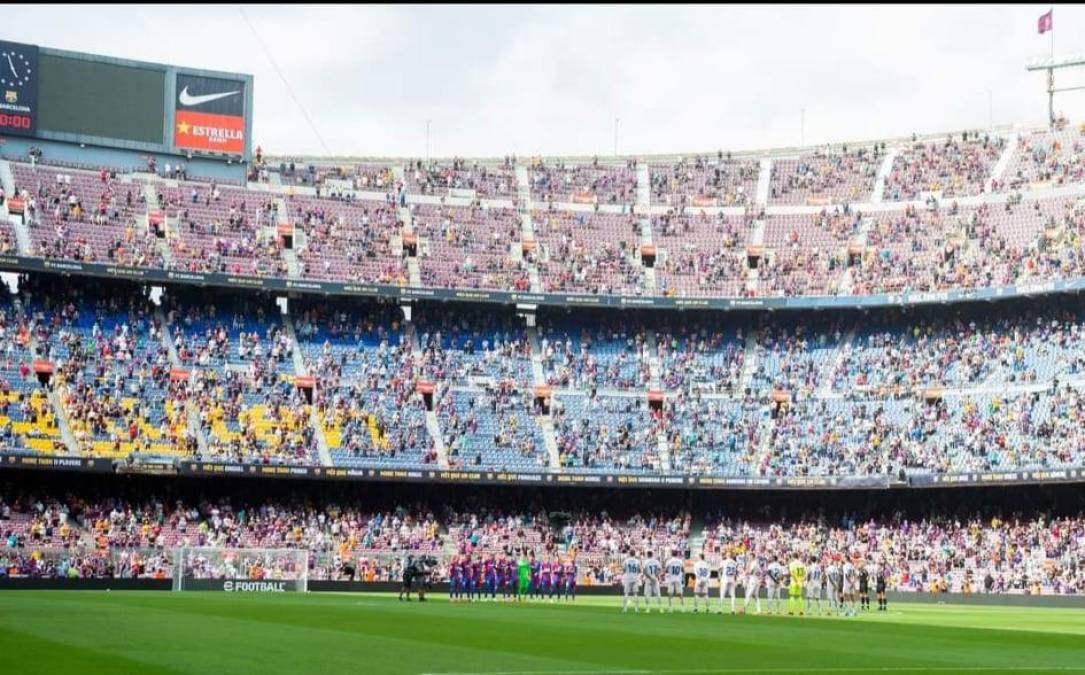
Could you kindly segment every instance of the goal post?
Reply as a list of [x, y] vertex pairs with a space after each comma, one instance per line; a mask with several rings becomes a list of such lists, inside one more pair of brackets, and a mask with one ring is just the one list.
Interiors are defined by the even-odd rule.
[[176, 549], [173, 582], [173, 590], [178, 591], [204, 590], [234, 592], [275, 592], [308, 591], [310, 551], [302, 549], [184, 547]]

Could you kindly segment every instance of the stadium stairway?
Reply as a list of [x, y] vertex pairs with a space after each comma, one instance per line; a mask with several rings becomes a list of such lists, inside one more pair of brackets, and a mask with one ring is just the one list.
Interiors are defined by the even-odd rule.
[[[662, 390], [661, 377], [661, 362], [659, 356], [657, 337], [654, 329], [648, 328], [644, 330], [646, 347], [649, 351], [649, 360], [650, 388], [654, 390]], [[661, 426], [657, 431], [657, 440], [660, 463], [664, 472], [670, 472], [671, 466], [669, 447], [664, 430]]]
[[746, 390], [750, 387], [753, 376], [757, 369], [758, 353], [758, 343], [760, 339], [760, 329], [753, 329], [747, 334], [745, 348], [742, 373], [738, 388], [737, 394], [740, 398]]
[[649, 354], [648, 360], [650, 380], [650, 388], [656, 390], [661, 389], [661, 362], [659, 356], [657, 336], [653, 328], [645, 328], [644, 332], [645, 338], [645, 344]]
[[[79, 444], [72, 430], [66, 409], [63, 404], [63, 400], [67, 393], [65, 385], [54, 380], [54, 385], [47, 390], [47, 400], [51, 406], [60, 436], [69, 455], [77, 456], [81, 454]], [[36, 333], [32, 330], [29, 334], [28, 343], [32, 354], [39, 354]]]
[[[448, 470], [449, 466], [448, 452], [437, 415], [435, 410], [427, 410], [425, 416], [427, 431], [434, 444], [439, 468]], [[412, 348], [412, 357], [416, 363], [421, 363], [422, 357], [422, 351], [415, 324], [411, 322], [407, 322], [405, 327], [406, 331], [406, 336]], [[444, 385], [436, 382], [436, 388], [433, 394], [434, 402], [438, 401], [443, 394]]]
[[[853, 275], [854, 268], [850, 265], [846, 265], [838, 282], [838, 287], [840, 295], [851, 295], [854, 284]], [[865, 250], [872, 225], [872, 220], [869, 218], [863, 218], [859, 233], [854, 241]]]
[[821, 399], [834, 398], [842, 396], [844, 394], [834, 394], [833, 389], [833, 376], [839, 369], [848, 353], [853, 347], [855, 339], [855, 330], [853, 329], [847, 332], [844, 337], [842, 343], [838, 346], [834, 355], [827, 363], [824, 370], [820, 375], [820, 385], [814, 397]]
[[[293, 278], [297, 278], [301, 276], [296, 253], [295, 250], [283, 248], [281, 252], [284, 260], [287, 266], [288, 275]], [[280, 196], [275, 199], [276, 213], [276, 225], [289, 225], [290, 221], [286, 201]], [[276, 238], [279, 233], [276, 227]]]
[[[207, 456], [208, 450], [208, 443], [206, 435], [200, 422], [200, 415], [192, 395], [186, 403], [186, 408], [188, 432], [197, 442], [197, 446], [201, 456]], [[184, 368], [171, 338], [172, 328], [164, 311], [158, 305], [155, 309], [155, 318], [163, 328], [161, 332], [161, 338], [163, 345], [166, 349], [172, 368]], [[197, 382], [198, 372], [194, 367], [189, 372], [189, 384], [190, 392], [195, 392]]]
[[[547, 450], [550, 468], [556, 470], [560, 469], [560, 456], [553, 424], [552, 415], [538, 415], [535, 419], [543, 434], [544, 443]], [[539, 386], [547, 384], [541, 357], [541, 351], [537, 328], [529, 325], [525, 330], [530, 347], [533, 381], [534, 385]]]
[[[32, 255], [32, 242], [29, 231], [26, 224], [25, 216], [7, 218], [12, 223], [16, 238], [17, 248], [20, 254], [28, 256]], [[7, 214], [6, 205], [0, 213], [0, 218], [3, 218]]]
[[[523, 242], [535, 242], [533, 222], [531, 215], [533, 206], [530, 194], [530, 186], [528, 182], [528, 175], [526, 167], [517, 166], [515, 171], [517, 179], [517, 206], [521, 224], [521, 240], [520, 245], [522, 250]], [[530, 289], [534, 294], [543, 292], [541, 281], [534, 255], [523, 260], [527, 269]]]
[[[31, 239], [23, 216], [16, 217], [10, 216], [6, 203], [0, 206], [0, 220], [8, 220], [12, 223], [16, 236], [17, 249], [21, 255], [31, 255]], [[3, 190], [5, 195], [12, 196], [15, 192], [14, 178], [11, 168], [10, 163], [5, 160], [0, 160], [0, 186]]]
[[[750, 242], [753, 247], [764, 246], [765, 230], [765, 220], [760, 218], [753, 222], [753, 230], [751, 234]], [[759, 269], [749, 268], [747, 272], [747, 277], [746, 288], [752, 292], [757, 293], [759, 289]]]
[[751, 463], [751, 466], [756, 475], [760, 475], [761, 468], [767, 465], [773, 450], [773, 445], [775, 426], [776, 420], [771, 415], [766, 418], [761, 427], [760, 431], [761, 435], [756, 457]]
[[700, 511], [695, 511], [691, 518], [690, 529], [691, 536], [689, 540], [689, 553], [691, 559], [694, 559], [703, 551], [709, 527], [703, 515]]
[[14, 178], [9, 161], [4, 160], [0, 160], [0, 188], [3, 188], [4, 194], [10, 196], [14, 194], [15, 190]]
[[[640, 262], [644, 273], [643, 282], [643, 288], [646, 295], [657, 295], [657, 284], [656, 269], [643, 266], [642, 258]], [[642, 246], [653, 244], [653, 237], [650, 216], [644, 216], [640, 219], [641, 241]]]
[[524, 242], [535, 242], [535, 222], [532, 218], [532, 200], [531, 191], [527, 186], [527, 168], [523, 169], [523, 183], [520, 182], [522, 167], [517, 166], [516, 171], [516, 190], [518, 190], [518, 199], [516, 199], [516, 212], [520, 217], [520, 242], [513, 242], [512, 246], [519, 246], [523, 265], [527, 270], [527, 282], [531, 285], [532, 293], [543, 293], [543, 282], [539, 278], [539, 269], [535, 262], [535, 255], [523, 257], [523, 250]]
[[756, 192], [756, 204], [762, 206], [767, 205], [770, 187], [772, 166], [772, 159], [765, 158], [760, 161], [760, 168]]
[[[318, 451], [320, 461], [323, 466], [332, 466], [333, 462], [330, 453], [330, 449], [325, 432], [325, 428], [315, 405], [309, 405], [310, 426], [313, 431]], [[305, 376], [310, 374], [307, 368], [300, 348], [291, 314], [287, 311], [281, 315], [285, 333], [292, 347], [291, 352], [296, 376]], [[286, 211], [283, 205], [281, 213]]]
[[650, 195], [651, 195], [649, 170], [647, 162], [639, 162], [636, 171], [637, 179], [636, 202], [636, 208], [638, 213], [647, 214], [650, 207]]
[[984, 188], [984, 193], [990, 193], [994, 182], [1000, 180], [1017, 149], [1018, 141], [1018, 136], [1015, 132], [1008, 136], [1005, 147], [986, 182]]
[[[412, 257], [408, 257], [407, 261], [409, 280], [409, 285], [413, 287], [420, 287], [423, 285], [421, 280], [419, 262], [423, 247], [423, 242], [419, 241], [417, 248], [417, 255]], [[402, 234], [414, 234], [413, 222], [410, 210], [408, 207], [403, 206], [398, 208], [398, 215], [403, 224], [402, 229]]]
[[[173, 268], [172, 250], [170, 243], [171, 238], [179, 237], [179, 224], [174, 216], [172, 224], [170, 217], [166, 214], [164, 224], [166, 236], [158, 240], [157, 249], [165, 262], [166, 268]], [[153, 175], [148, 175], [142, 179], [143, 190], [147, 205], [148, 219], [150, 211], [162, 209], [159, 201], [157, 188]]]
[[899, 148], [889, 148], [876, 176], [876, 179], [871, 198], [871, 203], [881, 203], [883, 199], [886, 181], [891, 171], [895, 159], [899, 154]]
[[517, 193], [520, 203], [529, 210], [531, 209], [530, 186], [527, 167], [521, 164], [517, 164], [515, 168], [515, 173], [517, 181]]

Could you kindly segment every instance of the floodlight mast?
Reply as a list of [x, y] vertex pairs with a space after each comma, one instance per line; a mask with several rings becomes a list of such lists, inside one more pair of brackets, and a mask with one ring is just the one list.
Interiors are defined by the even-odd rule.
[[1033, 59], [1026, 63], [1026, 71], [1046, 71], [1049, 114], [1049, 123], [1053, 128], [1056, 123], [1054, 107], [1054, 95], [1058, 92], [1065, 92], [1085, 89], [1085, 86], [1065, 87], [1059, 88], [1055, 87], [1055, 70], [1085, 66], [1085, 54], [1077, 54], [1065, 57], [1042, 57]]

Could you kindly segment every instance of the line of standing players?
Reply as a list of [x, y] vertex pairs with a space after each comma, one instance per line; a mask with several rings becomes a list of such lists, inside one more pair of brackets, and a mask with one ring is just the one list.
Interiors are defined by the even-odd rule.
[[500, 597], [503, 601], [524, 601], [528, 599], [558, 601], [574, 601], [576, 597], [578, 568], [572, 556], [537, 559], [532, 552], [525, 555], [518, 553], [516, 559], [506, 556], [473, 557], [469, 554], [453, 557], [449, 569], [449, 597], [452, 602], [495, 601]]
[[[719, 599], [717, 613], [724, 613], [725, 599], [730, 598], [730, 613], [745, 613], [753, 602], [756, 613], [761, 614], [761, 589], [765, 590], [769, 613], [782, 614], [784, 609], [782, 593], [786, 590], [786, 610], [788, 614], [833, 614], [855, 616], [859, 610], [870, 610], [870, 581], [874, 580], [879, 611], [887, 611], [886, 585], [887, 571], [885, 564], [866, 563], [858, 556], [846, 557], [840, 554], [826, 554], [822, 556], [792, 556], [789, 562], [784, 556], [734, 554], [729, 548], [718, 565]], [[622, 565], [623, 611], [639, 612], [642, 590], [646, 611], [650, 612], [653, 598], [659, 611], [663, 611], [661, 586], [667, 589], [667, 610], [674, 612], [674, 599], [678, 600], [681, 610], [685, 612], [685, 562], [676, 550], [663, 565], [648, 550], [641, 559], [633, 549], [626, 549]], [[712, 569], [702, 553], [693, 566], [693, 612], [703, 603], [705, 613], [710, 612], [709, 585]], [[745, 595], [740, 606], [737, 596], [740, 583]]]

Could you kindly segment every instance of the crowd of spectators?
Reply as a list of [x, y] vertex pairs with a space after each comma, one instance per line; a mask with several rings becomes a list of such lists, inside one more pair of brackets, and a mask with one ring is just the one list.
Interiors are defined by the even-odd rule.
[[[615, 583], [626, 550], [693, 560], [702, 553], [714, 569], [727, 556], [768, 560], [815, 556], [824, 566], [836, 556], [879, 567], [892, 591], [981, 594], [1071, 595], [1085, 593], [1085, 518], [1071, 510], [1053, 514], [1045, 509], [987, 503], [979, 510], [963, 499], [956, 507], [894, 508], [803, 508], [788, 516], [785, 508], [716, 506], [685, 508], [663, 505], [651, 510], [581, 506], [563, 511], [543, 504], [494, 506], [463, 499], [432, 509], [423, 504], [373, 508], [334, 498], [236, 498], [93, 497], [71, 494], [61, 499], [44, 499], [10, 486], [0, 498], [0, 577], [171, 579], [181, 546], [190, 549], [184, 560], [186, 577], [294, 578], [300, 571], [290, 549], [307, 552], [310, 579], [395, 580], [407, 555], [436, 555], [439, 579], [452, 556], [517, 556], [526, 550], [543, 559], [576, 559], [582, 583]], [[258, 554], [252, 548], [279, 551]]]
[[650, 164], [649, 174], [652, 203], [666, 205], [676, 209], [692, 206], [746, 206], [754, 202], [760, 168], [757, 160], [734, 160], [728, 152], [726, 158], [721, 151], [715, 159], [705, 156], [683, 158], [672, 164]]
[[572, 202], [590, 204], [631, 204], [636, 202], [637, 180], [637, 160], [630, 160], [623, 166], [601, 164], [596, 157], [590, 164], [567, 165], [561, 160], [550, 164], [540, 159], [532, 162], [528, 170], [532, 198], [538, 202]]
[[883, 201], [904, 201], [913, 200], [930, 193], [939, 193], [946, 198], [971, 196], [983, 192], [986, 183], [1006, 144], [1005, 138], [977, 132], [964, 132], [958, 138], [951, 136], [942, 141], [917, 141], [905, 148], [896, 156], [886, 181], [883, 196]]
[[[1080, 130], [1063, 129], [1022, 135], [1000, 179], [991, 173], [1005, 150], [1005, 138], [969, 132], [940, 141], [915, 141], [893, 152], [881, 207], [865, 204], [873, 190], [874, 176], [889, 155], [885, 145], [818, 151], [792, 159], [773, 160], [768, 207], [752, 204], [760, 164], [753, 160], [703, 156], [648, 166], [652, 194], [670, 210], [642, 215], [631, 213], [637, 187], [637, 167], [591, 163], [571, 167], [533, 162], [528, 169], [537, 207], [530, 214], [534, 238], [524, 236], [520, 201], [498, 207], [486, 199], [515, 196], [515, 160], [489, 167], [465, 162], [411, 162], [399, 180], [390, 166], [314, 167], [317, 191], [273, 193], [191, 181], [153, 183], [159, 205], [148, 207], [143, 181], [115, 173], [12, 163], [17, 195], [25, 198], [30, 254], [49, 258], [203, 272], [407, 285], [410, 257], [416, 256], [422, 286], [528, 292], [535, 270], [543, 292], [692, 297], [776, 297], [925, 292], [1023, 284], [1073, 278], [1085, 269], [1081, 248], [1085, 214], [1076, 195], [1042, 195], [1042, 186], [1077, 184]], [[431, 195], [472, 184], [470, 203], [406, 203], [404, 194]], [[18, 228], [0, 224], [0, 252], [19, 251]], [[988, 181], [997, 197], [980, 204], [959, 201], [984, 192]], [[653, 246], [643, 250], [645, 217], [651, 221]], [[292, 254], [278, 226], [293, 228]], [[404, 225], [402, 207], [409, 207], [414, 228]]]
[[409, 163], [405, 170], [406, 185], [408, 190], [424, 195], [449, 196], [456, 194], [450, 191], [458, 190], [474, 192], [473, 197], [481, 199], [507, 199], [517, 196], [518, 190], [514, 157], [506, 157], [500, 165], [484, 165], [477, 162], [456, 158], [450, 162], [444, 162], [415, 160]]

